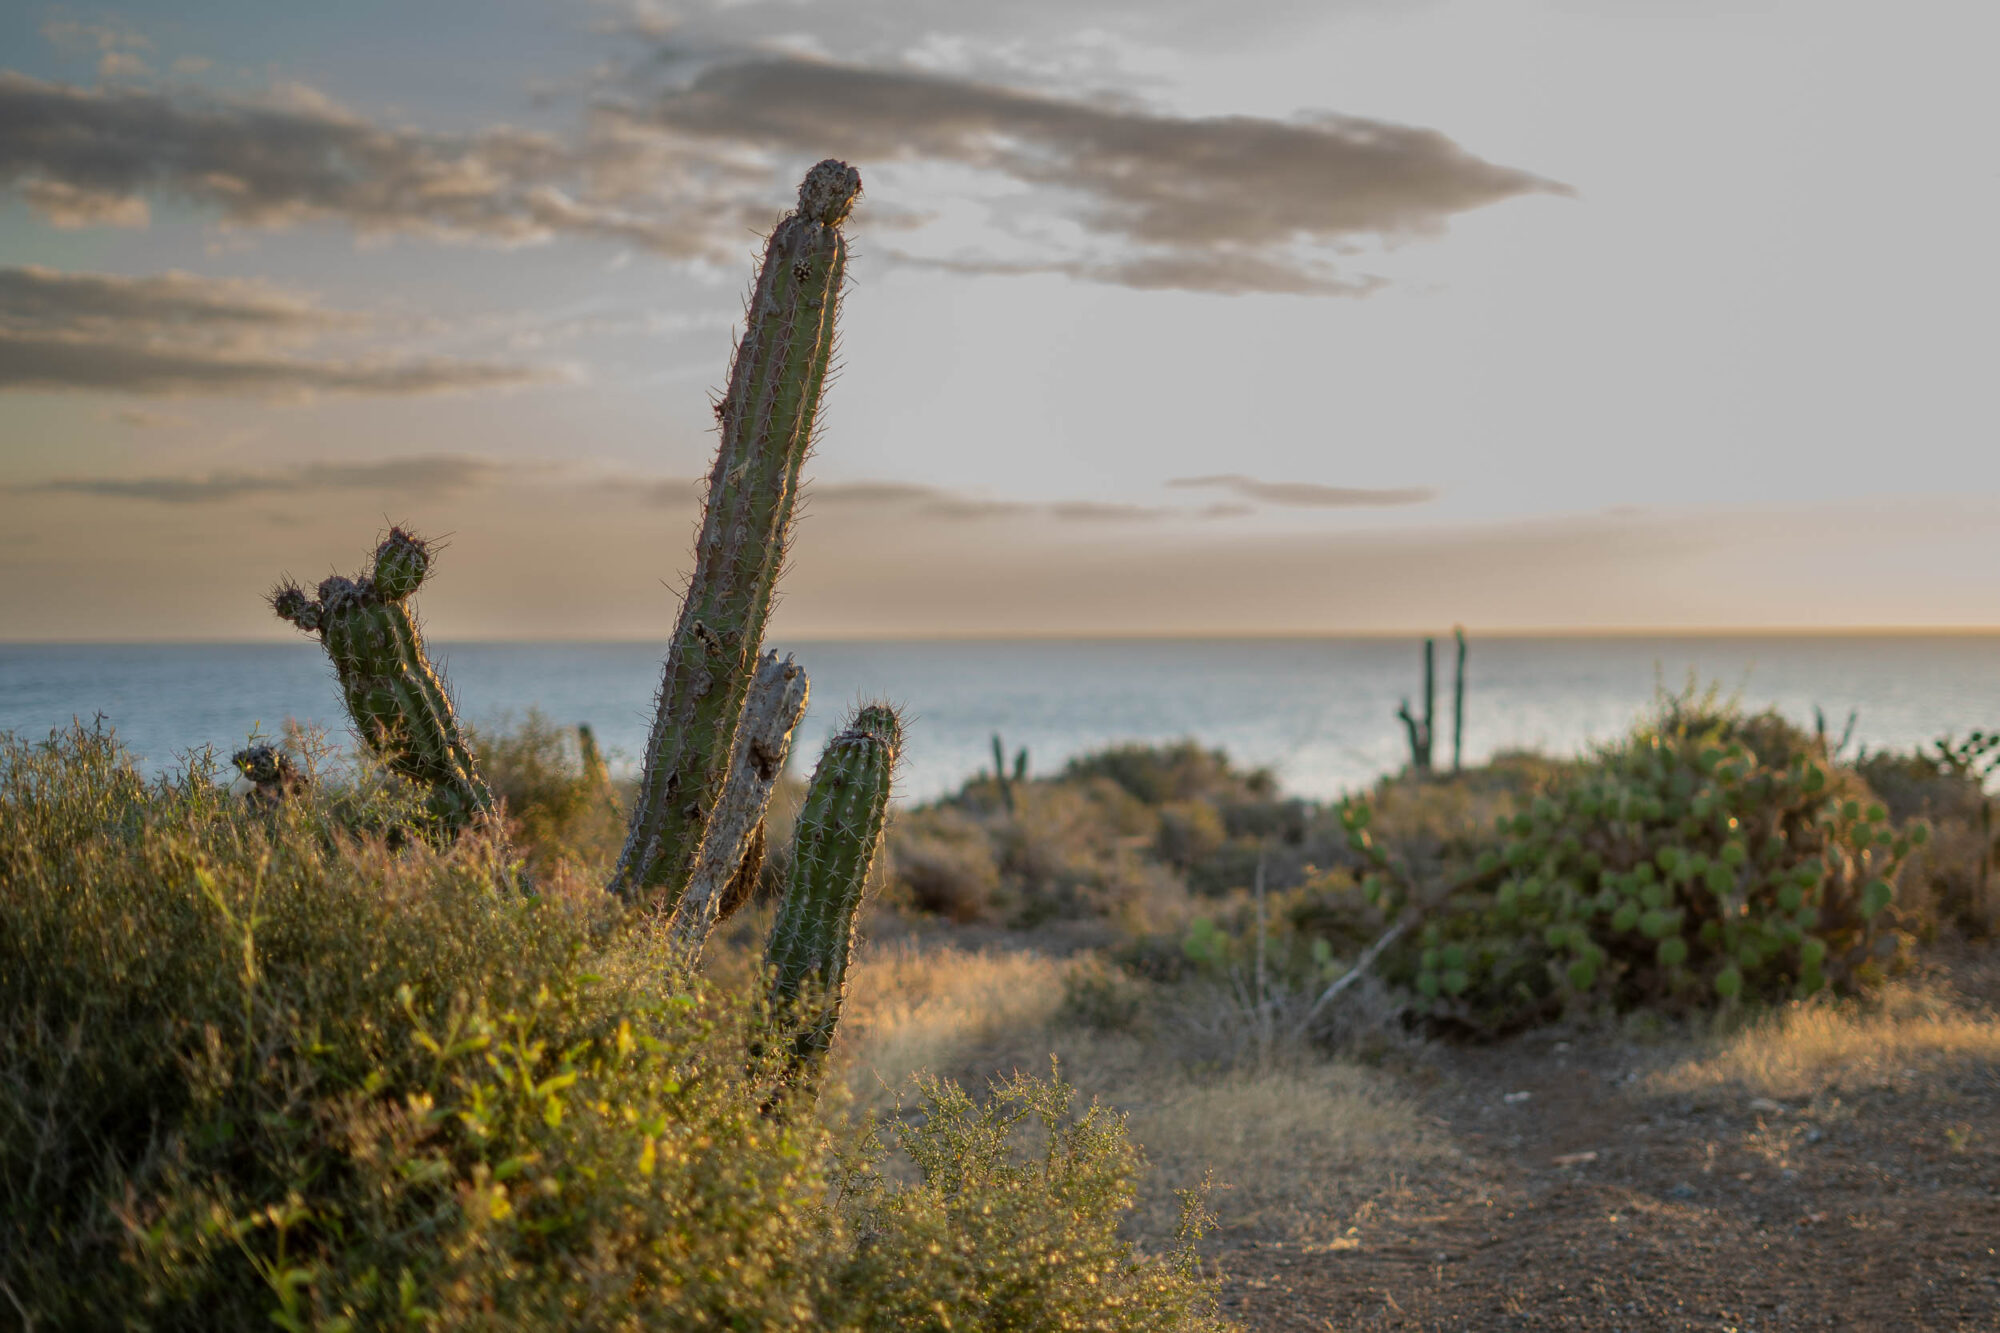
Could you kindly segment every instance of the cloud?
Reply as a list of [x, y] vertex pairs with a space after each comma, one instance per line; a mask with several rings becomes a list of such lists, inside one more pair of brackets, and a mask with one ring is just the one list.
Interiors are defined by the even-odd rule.
[[806, 502], [817, 509], [862, 512], [872, 510], [917, 517], [957, 520], [1013, 518], [1045, 518], [1068, 524], [1122, 524], [1177, 518], [1232, 518], [1251, 511], [1243, 505], [1207, 505], [1195, 509], [1089, 500], [1066, 500], [1047, 502], [989, 499], [922, 484], [887, 481], [858, 481], [808, 485]]
[[141, 229], [150, 225], [151, 211], [146, 199], [137, 196], [91, 189], [60, 180], [37, 178], [25, 181], [21, 187], [23, 196], [34, 210], [53, 226], [67, 230], [99, 225]]
[[515, 386], [546, 380], [550, 374], [532, 367], [444, 358], [419, 358], [339, 361], [296, 356], [250, 353], [228, 348], [186, 349], [85, 339], [0, 333], [0, 390], [97, 390], [144, 394], [253, 393], [288, 397], [313, 392], [405, 395]]
[[[1531, 173], [1482, 161], [1434, 130], [1329, 114], [1286, 121], [1247, 116], [1181, 117], [1139, 106], [1010, 87], [908, 66], [878, 67], [740, 50], [697, 57], [694, 74], [668, 87], [604, 88], [574, 140], [503, 126], [468, 135], [376, 124], [305, 87], [289, 86], [255, 98], [122, 86], [83, 89], [0, 71], [0, 179], [55, 225], [146, 225], [148, 197], [174, 198], [215, 210], [231, 225], [277, 229], [324, 218], [369, 235], [397, 234], [513, 245], [572, 235], [614, 241], [673, 258], [724, 261], [739, 253], [746, 232], [769, 226], [773, 205], [806, 162], [831, 154], [866, 164], [943, 164], [1031, 187], [989, 211], [1026, 254], [902, 254], [905, 261], [963, 273], [1051, 273], [1144, 289], [1352, 295], [1371, 291], [1377, 280], [1337, 269], [1328, 252], [1357, 238], [1436, 233], [1453, 214], [1520, 195], [1566, 190]], [[868, 214], [876, 226], [921, 227], [925, 220], [885, 193]], [[673, 51], [659, 68], [686, 68]]]
[[204, 336], [215, 329], [304, 331], [358, 326], [367, 322], [362, 315], [319, 307], [307, 297], [256, 281], [206, 278], [177, 271], [139, 277], [98, 273], [66, 272], [33, 265], [0, 268], [0, 328], [21, 332], [62, 333], [100, 333], [115, 329], [126, 336], [182, 331]]
[[364, 490], [392, 492], [406, 496], [452, 495], [486, 484], [509, 469], [491, 461], [459, 455], [425, 455], [363, 463], [316, 463], [281, 471], [253, 472], [217, 472], [199, 476], [165, 476], [122, 478], [61, 478], [16, 488], [30, 493], [69, 494], [181, 504], [211, 503], [255, 495], [295, 495], [327, 490]]
[[[346, 110], [310, 89], [294, 85], [254, 99], [122, 87], [83, 89], [0, 70], [0, 184], [12, 184], [50, 220], [74, 224], [94, 210], [101, 217], [138, 217], [135, 202], [156, 194], [215, 209], [231, 224], [275, 229], [317, 219], [339, 220], [364, 234], [403, 234], [520, 244], [564, 233], [600, 236], [679, 256], [718, 254], [725, 227], [731, 240], [741, 236], [739, 213], [703, 214], [710, 196], [674, 170], [673, 154], [659, 145], [630, 143], [608, 133], [579, 148], [545, 135], [505, 126], [462, 136], [383, 126]], [[630, 192], [643, 180], [654, 193], [636, 200], [654, 207], [642, 212], [592, 192], [599, 177]], [[661, 206], [679, 196], [681, 207]]]
[[877, 481], [813, 484], [806, 491], [807, 502], [814, 507], [895, 509], [931, 517], [951, 519], [977, 519], [1030, 513], [1035, 507], [1024, 502], [987, 499], [969, 496], [926, 485]]
[[254, 281], [209, 279], [176, 272], [144, 277], [66, 272], [30, 266], [0, 269], [0, 390], [98, 390], [142, 394], [253, 393], [288, 397], [316, 391], [405, 395], [519, 385], [550, 378], [550, 371], [529, 365], [407, 355], [336, 358], [301, 354], [289, 345], [333, 332], [367, 327], [366, 315], [321, 307], [306, 297]]
[[122, 424], [139, 429], [160, 429], [184, 427], [193, 424], [188, 418], [174, 414], [140, 409], [125, 408], [113, 413], [113, 419]]
[[120, 51], [152, 50], [153, 41], [139, 30], [108, 21], [88, 21], [53, 15], [43, 21], [40, 32], [61, 55], [76, 56], [93, 53], [108, 54]]
[[920, 70], [873, 68], [791, 56], [761, 55], [720, 60], [632, 109], [634, 120], [664, 131], [791, 156], [829, 153], [855, 161], [947, 163], [1001, 174], [1051, 195], [1050, 203], [1112, 253], [985, 266], [985, 271], [1062, 271], [1140, 287], [1194, 287], [1200, 290], [1310, 292], [1352, 290], [1355, 282], [1333, 272], [1316, 249], [1362, 235], [1397, 236], [1436, 232], [1455, 213], [1524, 194], [1567, 192], [1562, 185], [1475, 157], [1435, 130], [1330, 114], [1289, 121], [1244, 116], [1186, 117], [1005, 87]]
[[1246, 499], [1286, 506], [1320, 508], [1395, 507], [1426, 503], [1436, 498], [1438, 492], [1428, 487], [1375, 489], [1331, 486], [1300, 482], [1266, 482], [1240, 474], [1217, 474], [1205, 476], [1171, 479], [1165, 485], [1174, 488], [1205, 488], [1225, 490]]

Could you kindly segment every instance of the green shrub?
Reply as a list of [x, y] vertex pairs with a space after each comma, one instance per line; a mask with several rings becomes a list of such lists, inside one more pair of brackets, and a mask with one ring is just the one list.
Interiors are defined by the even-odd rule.
[[[314, 789], [269, 811], [231, 801], [206, 758], [170, 780], [143, 781], [107, 734], [79, 729], [33, 745], [0, 734], [0, 1208], [0, 1304], [37, 1329], [547, 1329], [863, 1327], [929, 1281], [919, 1233], [962, 1257], [952, 1271], [954, 1303], [1053, 1312], [1049, 1326], [1101, 1324], [1108, 1273], [1136, 1300], [1198, 1300], [1202, 1289], [1165, 1261], [1111, 1258], [1119, 1195], [1089, 1184], [1130, 1171], [1130, 1148], [1105, 1122], [1075, 1150], [1071, 1173], [1035, 1186], [970, 1157], [958, 1170], [974, 1192], [950, 1199], [882, 1184], [846, 1210], [830, 1189], [826, 1129], [758, 1113], [771, 1085], [744, 1062], [753, 1009], [698, 983], [677, 984], [663, 945], [595, 886], [551, 873], [533, 898], [514, 891], [504, 850], [486, 833], [396, 848], [345, 831], [354, 804], [415, 800], [396, 786]], [[1072, 1247], [1074, 1270], [1030, 1262], [1044, 1240]], [[929, 1110], [939, 1127], [964, 1114], [950, 1097]]]
[[622, 841], [625, 821], [614, 792], [601, 773], [587, 773], [574, 728], [559, 727], [538, 710], [530, 709], [518, 726], [470, 733], [469, 740], [492, 793], [502, 801], [509, 827], [510, 841], [540, 874], [563, 862], [603, 868], [615, 858]]
[[1242, 773], [1232, 768], [1225, 751], [1204, 749], [1192, 739], [1163, 745], [1129, 744], [1115, 746], [1070, 760], [1062, 774], [1069, 779], [1109, 778], [1139, 801], [1156, 806], [1172, 801], [1242, 794], [1259, 797], [1275, 796], [1277, 780], [1267, 769]]
[[[1747, 717], [1682, 697], [1626, 742], [1559, 776], [1511, 815], [1502, 815], [1457, 893], [1431, 908], [1415, 942], [1385, 959], [1385, 975], [1414, 989], [1432, 1014], [1492, 1030], [1580, 1004], [1607, 1002], [1619, 1007], [1778, 998], [1870, 986], [1901, 962], [1917, 921], [1896, 907], [1898, 872], [1906, 855], [1929, 835], [1922, 824], [1899, 830], [1857, 777], [1824, 763], [1809, 740], [1771, 712]], [[1370, 811], [1356, 802], [1345, 815], [1356, 846], [1379, 861], [1386, 859], [1368, 831]], [[1370, 885], [1378, 901], [1399, 908], [1402, 889], [1378, 874]]]

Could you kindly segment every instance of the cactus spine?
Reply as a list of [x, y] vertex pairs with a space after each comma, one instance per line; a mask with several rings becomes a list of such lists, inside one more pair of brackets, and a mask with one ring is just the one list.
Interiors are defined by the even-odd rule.
[[773, 651], [763, 655], [744, 708], [723, 793], [712, 814], [695, 870], [670, 922], [670, 935], [691, 962], [697, 958], [712, 928], [750, 895], [763, 859], [764, 821], [773, 789], [784, 769], [792, 734], [803, 715], [809, 698], [809, 681], [803, 669], [789, 656], [781, 662]]
[[495, 802], [461, 736], [445, 686], [430, 663], [407, 602], [430, 571], [431, 553], [428, 544], [397, 527], [377, 548], [372, 573], [357, 579], [334, 576], [321, 582], [313, 599], [294, 583], [281, 586], [271, 598], [275, 613], [304, 631], [318, 635], [332, 660], [349, 715], [364, 743], [394, 771], [428, 788], [428, 807], [441, 828], [452, 833], [494, 813]]
[[791, 870], [784, 900], [766, 946], [773, 1013], [791, 1034], [787, 1081], [810, 1097], [839, 1019], [860, 900], [882, 839], [894, 769], [902, 741], [901, 721], [892, 707], [874, 703], [860, 708], [848, 727], [829, 742], [816, 767], [796, 824]]
[[715, 408], [722, 437], [712, 469], [693, 575], [668, 652], [636, 803], [611, 889], [628, 898], [656, 898], [662, 911], [674, 909], [688, 883], [726, 780], [734, 740], [761, 646], [775, 583], [786, 552], [802, 463], [809, 449], [833, 348], [847, 248], [840, 227], [860, 190], [859, 174], [842, 162], [827, 160], [812, 168], [801, 185], [797, 209], [781, 220], [767, 242], [725, 394]]

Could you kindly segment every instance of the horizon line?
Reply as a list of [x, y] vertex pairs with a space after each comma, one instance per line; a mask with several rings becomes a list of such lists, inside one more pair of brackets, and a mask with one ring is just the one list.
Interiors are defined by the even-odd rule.
[[[1280, 630], [1257, 631], [1145, 630], [1123, 631], [960, 631], [766, 635], [766, 643], [943, 643], [1050, 642], [1403, 641], [1450, 638], [1461, 627], [1469, 640], [1819, 638], [1959, 638], [2000, 637], [2000, 625], [1886, 626], [1793, 626], [1538, 627], [1486, 629], [1458, 626], [1446, 628], [1324, 631]], [[250, 637], [63, 638], [59, 637], [0, 638], [0, 647], [90, 647], [310, 645], [311, 640], [300, 636]], [[440, 645], [666, 645], [667, 634], [656, 638], [633, 636], [427, 636]]]

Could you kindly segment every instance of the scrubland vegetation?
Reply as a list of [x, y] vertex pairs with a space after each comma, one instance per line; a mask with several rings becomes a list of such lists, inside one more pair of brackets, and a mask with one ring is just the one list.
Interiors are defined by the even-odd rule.
[[[407, 835], [421, 798], [391, 773], [332, 771], [307, 737], [288, 742], [305, 780], [285, 801], [245, 801], [205, 759], [168, 781], [141, 780], [106, 734], [80, 729], [0, 752], [0, 1306], [32, 1328], [1217, 1327], [1213, 1263], [1255, 1243], [1337, 1254], [1426, 1180], [1464, 1179], [1469, 1144], [1430, 1109], [1458, 1051], [1545, 1030], [1635, 1053], [1646, 1095], [1826, 1100], [1932, 1069], [2000, 1069], [1992, 996], [1956, 991], [1931, 960], [1947, 945], [1976, 960], [1997, 923], [1980, 774], [1963, 747], [1839, 760], [1819, 737], [1683, 695], [1602, 754], [1559, 759], [1517, 753], [1453, 777], [1392, 777], [1340, 804], [1304, 802], [1196, 744], [1110, 749], [1002, 792], [991, 774], [894, 820], [825, 1101], [811, 1118], [767, 1114], [773, 1072], [756, 1060], [758, 952], [786, 866], [768, 859], [752, 906], [718, 931], [700, 978], [682, 975], [659, 930], [601, 891], [629, 797], [585, 769], [573, 733], [538, 717], [472, 741], [509, 823], [443, 844]], [[769, 815], [777, 849], [800, 794], [788, 778]]]

